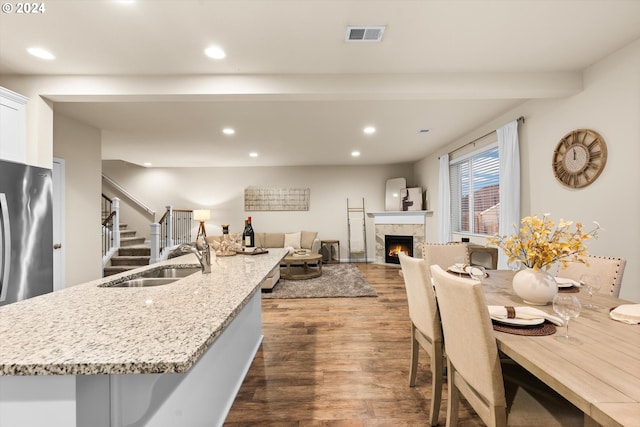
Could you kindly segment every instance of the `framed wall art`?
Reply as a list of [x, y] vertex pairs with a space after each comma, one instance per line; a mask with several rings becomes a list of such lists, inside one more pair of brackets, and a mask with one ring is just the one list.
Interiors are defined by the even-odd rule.
[[244, 189], [244, 211], [308, 211], [310, 199], [310, 188], [275, 188], [249, 187]]

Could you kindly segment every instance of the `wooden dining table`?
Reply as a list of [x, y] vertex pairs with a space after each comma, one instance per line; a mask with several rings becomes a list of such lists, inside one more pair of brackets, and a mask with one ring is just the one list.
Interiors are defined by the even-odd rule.
[[[595, 294], [592, 302], [600, 308], [594, 309], [582, 308], [579, 317], [570, 320], [569, 329], [570, 340], [559, 340], [554, 335], [540, 336], [527, 336], [495, 331], [498, 349], [539, 378], [585, 413], [585, 425], [619, 426], [640, 427], [640, 325], [626, 324], [609, 318], [610, 309], [630, 302], [603, 294]], [[489, 275], [482, 283], [488, 305], [529, 306], [513, 292], [511, 283], [514, 273], [510, 271], [490, 270]], [[588, 303], [589, 295], [585, 289], [576, 294], [583, 306]], [[534, 306], [551, 314], [555, 314], [551, 305]]]

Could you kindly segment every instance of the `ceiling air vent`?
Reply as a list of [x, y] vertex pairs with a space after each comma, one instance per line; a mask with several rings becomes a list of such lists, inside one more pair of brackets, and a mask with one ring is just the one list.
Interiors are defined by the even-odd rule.
[[354, 26], [348, 26], [347, 29], [345, 39], [346, 42], [380, 42], [386, 26], [362, 26], [358, 27]]

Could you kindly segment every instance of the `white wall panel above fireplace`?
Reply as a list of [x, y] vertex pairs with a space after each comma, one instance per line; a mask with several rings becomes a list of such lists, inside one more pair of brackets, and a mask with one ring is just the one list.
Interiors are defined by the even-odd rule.
[[426, 217], [432, 215], [434, 211], [385, 211], [381, 212], [369, 212], [367, 215], [374, 218], [374, 224], [393, 224], [416, 225], [424, 225], [426, 221]]

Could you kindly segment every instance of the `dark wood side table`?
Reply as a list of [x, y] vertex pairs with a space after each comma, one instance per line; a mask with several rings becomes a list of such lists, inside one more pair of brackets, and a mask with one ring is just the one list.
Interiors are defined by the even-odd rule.
[[325, 264], [340, 263], [340, 240], [321, 240], [320, 255], [321, 253], [323, 257], [323, 261]]

